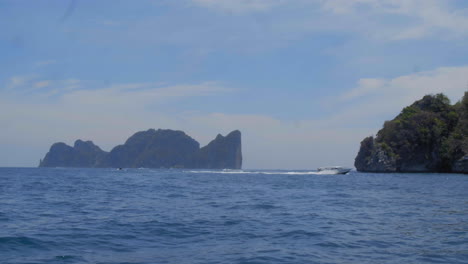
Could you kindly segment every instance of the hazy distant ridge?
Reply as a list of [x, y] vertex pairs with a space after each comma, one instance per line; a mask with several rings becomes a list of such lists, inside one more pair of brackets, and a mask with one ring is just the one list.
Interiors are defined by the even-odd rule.
[[199, 143], [182, 131], [178, 131], [166, 129], [150, 130], [137, 132], [133, 135], [122, 145], [114, 147], [109, 153], [102, 150], [91, 141], [86, 141], [77, 140], [72, 148], [64, 143], [56, 143], [52, 145], [49, 151], [40, 163], [39, 167], [100, 167], [135, 168], [141, 167], [152, 168], [198, 168], [221, 169], [242, 169], [241, 133], [237, 130], [233, 131], [226, 136], [219, 135], [205, 147], [201, 148]]

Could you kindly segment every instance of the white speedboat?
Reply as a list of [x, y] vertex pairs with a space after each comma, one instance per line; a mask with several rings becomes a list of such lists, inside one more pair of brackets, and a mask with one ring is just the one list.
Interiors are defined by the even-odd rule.
[[318, 168], [318, 172], [322, 174], [347, 174], [350, 170], [351, 172], [351, 168], [347, 168], [339, 166], [330, 166], [328, 167], [322, 167]]

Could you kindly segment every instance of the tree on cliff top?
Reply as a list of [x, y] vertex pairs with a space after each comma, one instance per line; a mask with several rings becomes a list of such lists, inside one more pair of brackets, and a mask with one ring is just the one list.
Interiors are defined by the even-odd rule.
[[[385, 152], [386, 156], [395, 158], [396, 162], [395, 167], [397, 171], [427, 170], [430, 171], [450, 171], [454, 162], [468, 153], [468, 92], [466, 92], [462, 100], [455, 105], [451, 105], [449, 100], [444, 94], [427, 95], [402, 110], [400, 114], [393, 120], [385, 122], [383, 127], [377, 134], [374, 144], [369, 144], [369, 138], [365, 138], [366, 144], [361, 143], [361, 149], [356, 160], [362, 168], [362, 162], [372, 160], [369, 155], [374, 155], [377, 148]], [[362, 148], [372, 148], [364, 150]]]

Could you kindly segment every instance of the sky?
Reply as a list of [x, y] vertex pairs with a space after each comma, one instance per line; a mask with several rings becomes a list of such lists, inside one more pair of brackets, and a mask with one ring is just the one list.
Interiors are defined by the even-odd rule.
[[19, 167], [36, 167], [54, 142], [63, 142], [72, 145], [76, 139], [91, 140], [107, 152], [136, 132], [153, 128], [182, 130], [205, 146], [219, 133], [225, 135], [236, 128], [242, 132], [243, 167], [249, 169], [314, 169], [320, 166], [339, 165], [352, 167], [362, 139], [376, 134], [386, 120], [392, 119], [406, 106], [428, 94], [445, 93], [455, 104], [468, 89], [468, 1], [460, 0], [132, 0], [52, 0], [48, 1], [0, 0], [0, 166]]

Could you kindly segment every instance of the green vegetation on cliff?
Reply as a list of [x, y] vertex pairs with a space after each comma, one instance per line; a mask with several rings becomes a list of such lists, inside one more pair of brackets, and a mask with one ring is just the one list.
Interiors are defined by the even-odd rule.
[[453, 106], [444, 94], [428, 95], [404, 108], [395, 119], [385, 122], [383, 127], [377, 134], [375, 138], [369, 137], [362, 141], [360, 150], [355, 161], [356, 168], [360, 171], [390, 172], [394, 171], [403, 172], [466, 172], [466, 157], [468, 153], [468, 91], [461, 100]]

